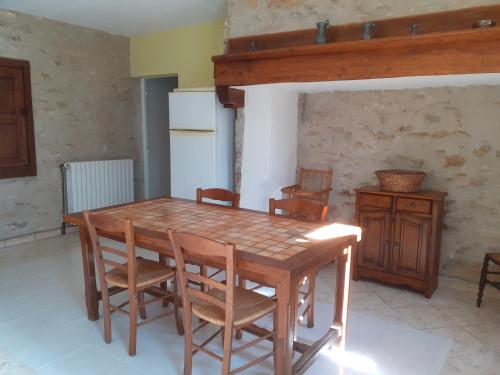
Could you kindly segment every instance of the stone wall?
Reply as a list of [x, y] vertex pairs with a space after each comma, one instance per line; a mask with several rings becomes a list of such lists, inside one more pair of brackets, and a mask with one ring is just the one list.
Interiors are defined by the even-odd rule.
[[334, 167], [334, 193], [330, 201], [333, 217], [341, 221], [351, 221], [354, 211], [354, 199], [353, 188], [363, 185], [378, 183], [373, 171], [377, 169], [395, 168], [418, 169], [428, 172], [423, 188], [448, 192], [442, 247], [442, 270], [443, 274], [475, 279], [484, 252], [497, 248], [500, 241], [500, 119], [500, 86], [480, 86], [460, 88], [435, 88], [394, 91], [374, 91], [307, 94], [302, 97], [298, 130], [298, 164], [313, 167]]
[[31, 65], [31, 75], [38, 176], [32, 177], [0, 180], [0, 239], [9, 238], [57, 228], [62, 221], [62, 196], [60, 164], [69, 161], [91, 160], [121, 158], [133, 158], [135, 162], [136, 197], [142, 197], [143, 181], [140, 118], [140, 81], [130, 78], [129, 53], [129, 42], [128, 38], [8, 11], [0, 11], [0, 56], [29, 60]]
[[[306, 95], [299, 103], [303, 110], [299, 133], [299, 163], [320, 166], [335, 165], [335, 194], [332, 202], [335, 215], [350, 220], [353, 210], [352, 188], [363, 184], [376, 182], [372, 173], [375, 169], [393, 166], [409, 168], [420, 168], [429, 172], [425, 187], [449, 191], [445, 231], [443, 241], [442, 270], [444, 274], [475, 279], [478, 265], [484, 252], [498, 246], [500, 235], [499, 199], [495, 193], [500, 181], [500, 142], [498, 120], [500, 116], [500, 87], [471, 87], [467, 88], [413, 90], [404, 92], [355, 92]], [[228, 28], [225, 36], [232, 37], [277, 32], [315, 27], [317, 21], [327, 19], [334, 25], [495, 4], [500, 4], [500, 0], [380, 0], [374, 1], [352, 0], [228, 0]], [[244, 133], [243, 119], [239, 125], [239, 133]], [[242, 151], [237, 142], [237, 160]]]
[[421, 0], [417, 1], [403, 0], [377, 0], [373, 1], [361, 0], [228, 0], [228, 15], [229, 23], [228, 36], [232, 37], [310, 28], [314, 28], [316, 22], [329, 18], [331, 25], [336, 25], [412, 15], [486, 5], [499, 4], [500, 0]]

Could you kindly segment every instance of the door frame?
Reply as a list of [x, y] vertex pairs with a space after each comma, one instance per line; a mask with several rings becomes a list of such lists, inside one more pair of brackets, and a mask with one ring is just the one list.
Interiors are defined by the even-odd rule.
[[150, 174], [149, 167], [149, 159], [148, 146], [149, 148], [148, 131], [147, 107], [146, 86], [146, 80], [149, 79], [162, 78], [175, 77], [179, 78], [178, 74], [165, 74], [167, 75], [148, 76], [140, 78], [141, 104], [141, 122], [142, 142], [143, 166], [144, 174], [143, 172], [144, 184], [144, 198], [149, 200], [150, 196], [150, 189], [149, 178]]

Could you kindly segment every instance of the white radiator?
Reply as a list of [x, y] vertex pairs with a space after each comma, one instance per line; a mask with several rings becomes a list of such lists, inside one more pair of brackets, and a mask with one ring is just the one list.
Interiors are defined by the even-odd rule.
[[80, 162], [73, 162], [62, 164], [64, 191], [64, 207], [66, 213], [70, 213], [77, 212], [89, 209], [94, 209], [119, 204], [132, 202], [134, 198], [133, 167], [133, 161], [129, 159], [125, 160], [112, 160]]

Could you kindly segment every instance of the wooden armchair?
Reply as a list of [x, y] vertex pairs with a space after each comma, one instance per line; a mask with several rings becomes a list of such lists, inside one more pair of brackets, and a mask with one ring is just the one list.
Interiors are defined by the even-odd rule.
[[287, 198], [299, 198], [304, 199], [317, 200], [327, 204], [330, 192], [332, 189], [332, 184], [333, 170], [331, 169], [324, 170], [312, 169], [308, 169], [301, 167], [298, 174], [298, 180], [297, 184], [282, 188], [281, 191]]

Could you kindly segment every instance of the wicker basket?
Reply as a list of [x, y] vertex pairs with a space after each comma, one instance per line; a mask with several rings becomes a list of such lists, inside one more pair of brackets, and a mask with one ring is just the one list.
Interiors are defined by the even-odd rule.
[[395, 192], [404, 192], [409, 193], [418, 192], [423, 181], [426, 175], [426, 173], [420, 171], [400, 170], [379, 170], [375, 172], [380, 182], [381, 188], [383, 190]]

